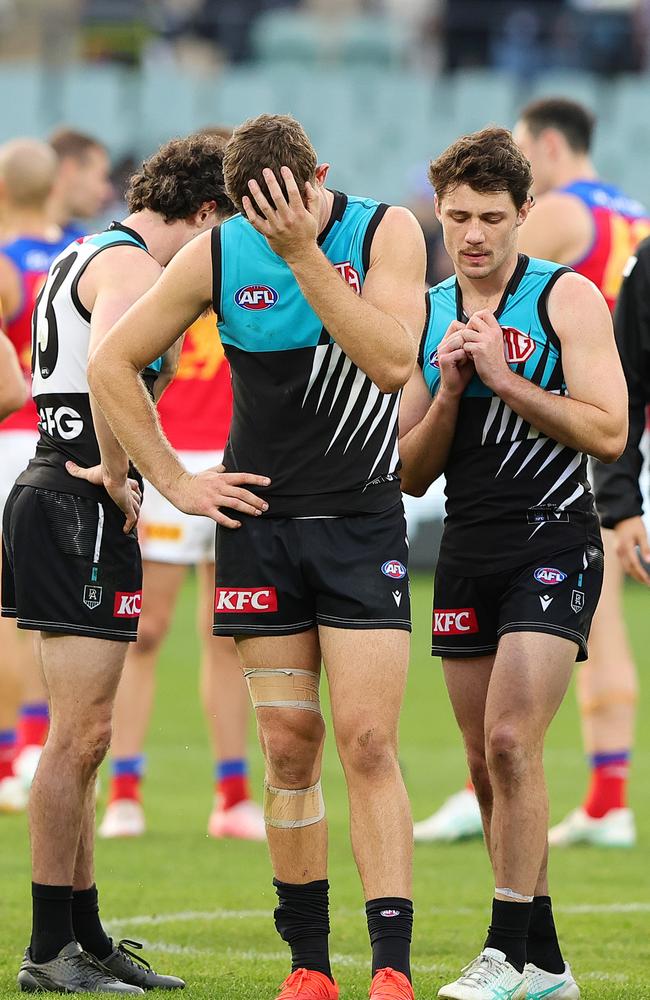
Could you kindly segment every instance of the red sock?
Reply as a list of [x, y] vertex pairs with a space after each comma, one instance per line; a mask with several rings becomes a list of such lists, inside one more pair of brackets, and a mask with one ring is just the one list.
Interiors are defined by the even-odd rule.
[[475, 794], [475, 790], [471, 777], [468, 777], [465, 787], [465, 789]]
[[141, 802], [141, 794], [140, 790], [141, 776], [133, 773], [128, 774], [114, 775], [111, 780], [109, 803], [119, 800], [126, 799]]
[[592, 772], [591, 781], [584, 808], [588, 816], [595, 819], [600, 819], [613, 809], [625, 808], [627, 785], [629, 770], [629, 752], [597, 755], [592, 756]]
[[219, 799], [220, 808], [229, 809], [241, 802], [250, 798], [250, 792], [248, 778], [246, 775], [236, 775], [223, 778], [217, 782], [216, 789]]
[[21, 707], [17, 730], [17, 743], [16, 752], [20, 753], [26, 746], [44, 746], [49, 728], [49, 717], [47, 703], [41, 704], [29, 704]]
[[0, 780], [14, 775], [13, 764], [16, 751], [16, 735], [14, 730], [4, 730], [0, 732]]

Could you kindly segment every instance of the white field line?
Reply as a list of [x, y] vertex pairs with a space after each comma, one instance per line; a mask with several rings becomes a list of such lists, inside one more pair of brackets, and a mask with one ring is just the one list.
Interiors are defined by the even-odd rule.
[[[200, 922], [270, 919], [272, 915], [272, 908], [253, 910], [236, 910], [220, 909], [209, 911], [186, 911], [148, 915], [136, 915], [112, 919], [106, 922], [113, 931], [124, 927], [137, 926], [157, 926], [171, 923]], [[630, 902], [628, 903], [557, 905], [553, 908], [558, 912], [573, 915], [607, 915], [619, 913], [650, 913], [650, 902]], [[418, 911], [431, 915], [440, 915], [463, 916], [479, 912], [480, 908], [434, 908]], [[360, 909], [336, 909], [334, 916], [358, 916], [364, 912]]]
[[[242, 962], [286, 963], [288, 956], [287, 951], [263, 952], [252, 949], [240, 950], [228, 948], [221, 952], [166, 942], [143, 940], [142, 944], [145, 949], [161, 954], [184, 955], [195, 957], [209, 957]], [[592, 971], [579, 976], [581, 981], [592, 981], [622, 984], [629, 982], [629, 977], [621, 973], [609, 973], [602, 971]], [[332, 964], [337, 968], [368, 968], [368, 958], [358, 958], [354, 956], [334, 953], [331, 957]], [[412, 969], [418, 974], [449, 974], [453, 971], [448, 964], [426, 964], [412, 963]]]

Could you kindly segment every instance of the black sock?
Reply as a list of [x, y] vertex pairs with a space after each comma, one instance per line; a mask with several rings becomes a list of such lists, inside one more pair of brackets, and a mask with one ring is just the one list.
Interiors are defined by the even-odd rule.
[[55, 958], [63, 947], [75, 939], [72, 918], [72, 886], [56, 886], [32, 883], [33, 922], [30, 949], [32, 960], [37, 963], [45, 963]]
[[366, 912], [372, 951], [372, 974], [383, 968], [391, 968], [402, 973], [411, 981], [410, 958], [410, 950], [413, 922], [413, 905], [411, 900], [397, 897], [384, 897], [366, 901]]
[[328, 880], [318, 880], [305, 884], [292, 884], [284, 883], [274, 878], [273, 883], [280, 901], [274, 912], [275, 925], [282, 939], [290, 945], [292, 957], [292, 972], [302, 968], [320, 972], [332, 979], [329, 955], [328, 938], [330, 930], [329, 919]]
[[113, 949], [111, 940], [104, 931], [99, 916], [98, 893], [96, 884], [87, 889], [74, 891], [72, 895], [72, 919], [76, 939], [84, 949], [100, 960], [106, 959]]
[[565, 967], [565, 963], [560, 949], [553, 917], [551, 898], [547, 896], [536, 896], [533, 901], [527, 948], [527, 960], [545, 971], [556, 974], [563, 974]]
[[492, 919], [484, 947], [490, 947], [505, 953], [507, 961], [521, 973], [527, 960], [527, 937], [533, 904], [493, 899], [492, 908]]

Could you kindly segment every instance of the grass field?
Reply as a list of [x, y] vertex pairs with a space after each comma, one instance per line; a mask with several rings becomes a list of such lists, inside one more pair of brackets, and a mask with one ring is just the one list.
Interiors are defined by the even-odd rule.
[[[196, 644], [193, 634], [193, 583], [184, 590], [175, 626], [161, 662], [159, 696], [148, 748], [149, 772], [145, 790], [150, 832], [141, 841], [99, 842], [97, 855], [103, 915], [113, 934], [146, 942], [146, 954], [158, 969], [182, 975], [188, 982], [186, 997], [231, 1000], [270, 1000], [287, 971], [287, 949], [275, 933], [271, 913], [275, 900], [265, 845], [210, 841], [204, 832], [211, 801], [211, 763], [196, 691]], [[632, 584], [626, 594], [627, 613], [642, 675], [643, 696], [631, 794], [638, 821], [639, 847], [629, 852], [577, 849], [552, 855], [551, 874], [557, 924], [585, 999], [650, 998], [650, 765], [650, 667], [648, 594]], [[416, 996], [427, 1000], [481, 949], [493, 884], [481, 842], [451, 846], [418, 846], [415, 863], [416, 926], [413, 953]], [[430, 581], [422, 577], [414, 585], [415, 628], [411, 671], [402, 723], [401, 756], [416, 818], [422, 818], [465, 780], [462, 754], [437, 660], [429, 658]], [[367, 997], [369, 952], [361, 892], [348, 843], [346, 798], [340, 766], [331, 745], [325, 760], [324, 781], [330, 827], [333, 967], [346, 999]], [[15, 993], [15, 974], [29, 934], [30, 901], [26, 818], [0, 816], [0, 999]], [[547, 761], [553, 820], [559, 820], [581, 797], [586, 773], [579, 737], [574, 697], [571, 693], [553, 726], [548, 740]], [[261, 788], [262, 772], [259, 754], [253, 754], [255, 785]]]

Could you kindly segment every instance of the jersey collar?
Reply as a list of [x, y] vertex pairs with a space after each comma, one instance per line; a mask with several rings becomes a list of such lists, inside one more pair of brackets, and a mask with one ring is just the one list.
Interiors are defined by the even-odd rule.
[[[494, 314], [496, 319], [499, 319], [507, 304], [509, 297], [515, 293], [526, 271], [529, 261], [529, 256], [519, 252], [516, 266], [507, 284], [497, 308]], [[463, 308], [462, 298], [462, 294], [458, 280], [456, 280], [455, 290], [456, 292], [456, 312], [458, 321], [466, 323], [469, 319]]]
[[108, 227], [108, 231], [120, 231], [129, 235], [137, 241], [144, 249], [148, 251], [147, 245], [143, 237], [135, 230], [116, 221], [113, 221]]
[[337, 221], [341, 221], [345, 212], [348, 200], [347, 195], [334, 189], [333, 193], [333, 203], [330, 217], [325, 227], [319, 235], [317, 239], [318, 246], [322, 246]]

